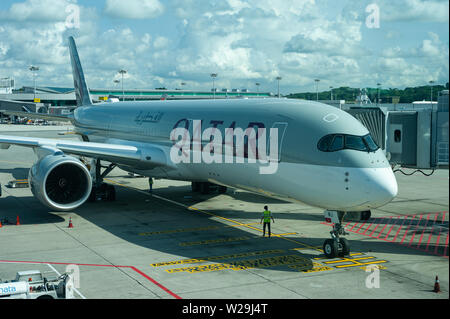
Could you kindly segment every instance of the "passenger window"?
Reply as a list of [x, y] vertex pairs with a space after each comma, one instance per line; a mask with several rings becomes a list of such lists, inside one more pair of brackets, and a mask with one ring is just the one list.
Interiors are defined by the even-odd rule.
[[396, 143], [400, 143], [401, 141], [401, 130], [398, 130], [398, 129], [394, 131], [394, 140]]
[[329, 147], [329, 151], [335, 151], [343, 149], [344, 145], [344, 143], [343, 136], [339, 135], [337, 135], [335, 136], [330, 148]]
[[367, 151], [366, 145], [365, 144], [360, 136], [355, 136], [347, 135], [345, 139], [345, 148], [350, 149], [358, 150], [363, 151]]

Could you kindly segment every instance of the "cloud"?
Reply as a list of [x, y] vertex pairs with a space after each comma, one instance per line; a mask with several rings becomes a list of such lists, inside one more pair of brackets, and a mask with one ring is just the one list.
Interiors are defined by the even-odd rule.
[[415, 21], [438, 22], [449, 22], [449, 2], [445, 0], [400, 0], [392, 1], [384, 0], [380, 5], [380, 15], [382, 20], [387, 21], [401, 21], [408, 22]]
[[5, 11], [0, 11], [0, 19], [3, 21], [24, 21], [28, 22], [32, 21], [45, 22], [61, 22], [65, 21], [68, 15], [67, 10], [71, 4], [72, 5], [77, 2], [73, 0], [27, 0], [23, 2], [13, 3], [9, 9]]
[[164, 11], [164, 6], [157, 0], [129, 0], [125, 1], [121, 0], [106, 0], [104, 12], [109, 15], [116, 18], [133, 19], [149, 19], [157, 17], [161, 15]]
[[[39, 77], [45, 85], [73, 86], [67, 46], [67, 35], [74, 35], [88, 82], [91, 87], [112, 87], [121, 67], [128, 71], [124, 83], [126, 88], [179, 87], [181, 82], [187, 82], [186, 88], [208, 90], [212, 85], [210, 73], [218, 73], [216, 87], [255, 89], [255, 82], [261, 83], [260, 91], [276, 91], [276, 76], [281, 76], [282, 93], [314, 90], [314, 78], [320, 78], [320, 88], [347, 86], [361, 87], [388, 83], [392, 86], [419, 85], [431, 79], [442, 82], [448, 81], [448, 31], [439, 30], [443, 22], [434, 22], [428, 32], [414, 33], [416, 29], [430, 27], [429, 23], [416, 22], [383, 24], [385, 11], [394, 8], [400, 9], [396, 2], [377, 0], [381, 11], [381, 28], [368, 30], [365, 25], [365, 6], [374, 1], [348, 2], [329, 8], [324, 1], [302, 0], [231, 0], [198, 2], [194, 0], [146, 1], [106, 1], [104, 6], [87, 2], [85, 7], [72, 0], [48, 0], [19, 0], [22, 1], [0, 10], [0, 76], [15, 76], [17, 84], [28, 85], [33, 81], [27, 66], [34, 64], [41, 66]], [[71, 29], [65, 23], [65, 6], [77, 4], [81, 11], [80, 29]], [[410, 5], [428, 3], [444, 3], [440, 1], [399, 0], [410, 17], [421, 20]], [[37, 14], [44, 9], [53, 14]], [[131, 19], [119, 23], [116, 18]], [[144, 18], [149, 20], [131, 21]]]

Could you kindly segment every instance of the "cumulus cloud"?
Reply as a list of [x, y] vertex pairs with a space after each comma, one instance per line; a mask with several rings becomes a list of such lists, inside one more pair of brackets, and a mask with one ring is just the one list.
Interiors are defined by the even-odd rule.
[[129, 0], [125, 1], [121, 0], [106, 0], [105, 9], [105, 13], [112, 16], [117, 18], [134, 19], [149, 19], [154, 18], [160, 15], [164, 12], [164, 6], [157, 0]]
[[66, 10], [71, 5], [75, 4], [76, 0], [27, 0], [23, 2], [13, 3], [9, 9], [0, 11], [0, 19], [3, 21], [23, 21], [58, 22], [65, 21], [68, 15]]
[[[276, 76], [282, 76], [282, 92], [295, 92], [314, 89], [314, 78], [321, 78], [319, 90], [333, 86], [371, 86], [379, 82], [390, 86], [420, 85], [430, 78], [448, 82], [448, 33], [435, 29], [417, 35], [415, 39], [405, 38], [411, 31], [407, 23], [400, 23], [394, 15], [386, 16], [386, 9], [400, 8], [395, 1], [378, 0], [382, 22], [380, 30], [368, 30], [365, 24], [365, 6], [374, 0], [351, 1], [330, 7], [314, 0], [229, 0], [217, 1], [173, 0], [164, 2], [156, 0], [139, 1], [135, 0], [126, 1], [106, 0], [104, 6], [84, 1], [82, 6], [75, 0], [24, 0], [0, 9], [0, 76], [16, 76], [16, 82], [30, 85], [32, 78], [27, 66], [34, 64], [42, 66], [39, 75], [47, 85], [73, 86], [67, 46], [67, 35], [75, 35], [80, 55], [88, 82], [92, 87], [112, 87], [115, 79], [121, 79], [117, 71], [122, 68], [128, 71], [124, 85], [129, 88], [179, 87], [181, 82], [187, 83], [186, 88], [208, 90], [212, 85], [210, 73], [218, 73], [217, 87], [255, 89], [255, 82], [261, 83], [260, 91], [276, 91]], [[449, 7], [443, 0], [399, 0], [417, 28], [427, 18], [414, 13], [425, 3]], [[71, 29], [65, 23], [66, 5], [79, 5], [81, 12], [80, 29]], [[120, 22], [117, 18], [129, 19]]]

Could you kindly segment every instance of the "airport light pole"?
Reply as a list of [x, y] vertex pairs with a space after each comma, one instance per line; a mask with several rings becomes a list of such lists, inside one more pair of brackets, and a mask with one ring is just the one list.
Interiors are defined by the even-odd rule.
[[128, 71], [122, 69], [117, 72], [120, 73], [122, 76], [122, 101], [124, 101], [124, 74], [128, 73], [126, 72]]
[[332, 86], [328, 87], [330, 88], [330, 99], [333, 100], [333, 91], [332, 93], [333, 87]]
[[435, 81], [431, 81], [433, 80], [429, 81], [430, 87], [430, 100], [432, 103], [433, 99], [433, 89], [432, 84], [436, 82]]
[[259, 96], [259, 88], [260, 84], [261, 83], [257, 82], [255, 84], [257, 88], [257, 96]]
[[377, 83], [378, 90], [377, 94], [378, 92], [377, 96], [378, 94], [377, 101], [377, 105], [379, 105], [380, 101], [380, 93], [381, 83]]
[[320, 80], [321, 79], [315, 79], [314, 82], [315, 80], [316, 88], [316, 101], [318, 101], [318, 84]]
[[215, 99], [215, 78], [219, 75], [216, 73], [211, 73], [210, 75], [213, 81], [213, 99]]
[[36, 97], [36, 79], [37, 73], [35, 72], [39, 71], [39, 67], [34, 66], [30, 66], [29, 70], [33, 72], [34, 86], [34, 100], [32, 101], [35, 101]]
[[282, 80], [282, 77], [278, 76], [279, 77], [276, 77], [277, 82], [278, 80], [278, 98], [280, 98], [280, 80]]

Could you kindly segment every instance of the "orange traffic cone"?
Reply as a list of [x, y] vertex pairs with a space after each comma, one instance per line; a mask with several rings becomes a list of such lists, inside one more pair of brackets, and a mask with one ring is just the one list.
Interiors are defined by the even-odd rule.
[[437, 293], [441, 292], [439, 282], [438, 276], [436, 276], [434, 288], [433, 292]]
[[73, 228], [73, 223], [72, 225], [71, 216], [70, 218], [68, 228]]
[[20, 225], [19, 215], [18, 217], [17, 215], [16, 224], [16, 225]]

